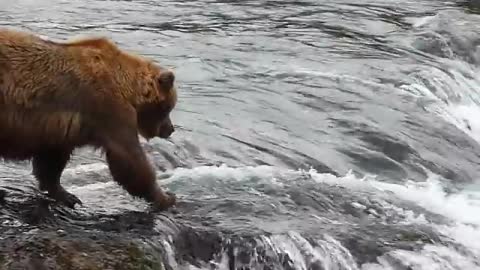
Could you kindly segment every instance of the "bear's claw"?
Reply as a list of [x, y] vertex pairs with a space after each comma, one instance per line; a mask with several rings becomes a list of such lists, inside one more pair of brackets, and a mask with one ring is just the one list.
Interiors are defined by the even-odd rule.
[[60, 188], [60, 189], [54, 192], [50, 192], [49, 191], [48, 196], [54, 199], [58, 202], [70, 208], [74, 209], [75, 204], [83, 205], [81, 204], [83, 204], [81, 200], [75, 195], [66, 191], [64, 188]]

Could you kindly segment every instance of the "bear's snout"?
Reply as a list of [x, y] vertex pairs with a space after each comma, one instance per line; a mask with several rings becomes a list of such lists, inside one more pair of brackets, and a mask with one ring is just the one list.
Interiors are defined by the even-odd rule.
[[173, 87], [175, 79], [175, 77], [174, 73], [170, 70], [164, 70], [160, 75], [158, 79], [160, 86], [165, 90], [169, 90]]
[[168, 138], [174, 133], [175, 129], [171, 121], [165, 121], [165, 123], [160, 126], [157, 135], [161, 138], [166, 139]]

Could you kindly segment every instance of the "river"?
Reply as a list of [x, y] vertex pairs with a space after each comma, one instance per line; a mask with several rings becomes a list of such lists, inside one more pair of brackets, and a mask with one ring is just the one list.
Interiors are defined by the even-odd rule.
[[[480, 52], [480, 18], [476, 9], [458, 1], [327, 0], [254, 0], [236, 1], [220, 0], [168, 1], [138, 0], [113, 1], [93, 0], [20, 0], [0, 2], [0, 25], [23, 28], [54, 39], [65, 39], [75, 35], [106, 35], [124, 48], [153, 58], [162, 65], [174, 68], [177, 75], [178, 105], [171, 115], [177, 131], [167, 140], [141, 141], [158, 170], [158, 182], [179, 196], [178, 214], [159, 214], [156, 228], [162, 234], [152, 242], [160, 248], [168, 269], [446, 269], [480, 269]], [[84, 202], [83, 206], [69, 212], [68, 222], [80, 226], [97, 222], [96, 217], [144, 211], [147, 207], [143, 201], [133, 199], [112, 181], [102, 155], [89, 149], [79, 149], [64, 173], [61, 182]], [[1, 187], [16, 194], [10, 197], [20, 201], [35, 186], [29, 162], [0, 164]], [[188, 233], [178, 233], [178, 227], [189, 228]]]

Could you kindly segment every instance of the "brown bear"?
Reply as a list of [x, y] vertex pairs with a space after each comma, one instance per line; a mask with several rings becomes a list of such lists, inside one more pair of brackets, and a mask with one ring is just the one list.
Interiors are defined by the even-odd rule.
[[0, 157], [6, 160], [32, 160], [33, 174], [38, 181], [40, 189], [56, 200], [72, 208], [81, 202], [76, 196], [66, 191], [60, 183], [61, 175], [75, 147], [91, 146], [104, 152], [113, 179], [134, 197], [141, 197], [163, 211], [176, 203], [175, 194], [163, 191], [157, 184], [154, 170], [141, 147], [138, 134], [149, 140], [154, 137], [167, 138], [175, 131], [169, 116], [177, 101], [174, 72], [155, 64], [152, 60], [121, 49], [112, 41], [103, 37], [88, 37], [63, 41], [48, 40], [32, 33], [13, 29], [0, 28]]

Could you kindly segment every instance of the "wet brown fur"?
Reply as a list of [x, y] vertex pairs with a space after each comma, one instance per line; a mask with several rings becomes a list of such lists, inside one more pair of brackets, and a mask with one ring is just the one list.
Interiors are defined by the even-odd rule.
[[132, 195], [155, 203], [162, 208], [166, 208], [174, 204], [174, 197], [167, 194], [155, 184], [155, 173], [148, 161], [139, 143], [138, 133], [148, 139], [156, 136], [167, 138], [174, 131], [169, 115], [176, 103], [177, 99], [173, 73], [157, 65], [149, 59], [122, 50], [111, 41], [102, 37], [89, 37], [60, 42], [43, 39], [36, 35], [11, 29], [1, 28], [0, 33], [0, 156], [8, 160], [21, 160], [32, 159], [33, 173], [38, 180], [41, 188], [59, 200], [63, 200], [73, 207], [66, 197], [73, 195], [67, 193], [60, 185], [60, 176], [74, 148], [90, 145], [105, 150], [106, 159], [114, 179]]

